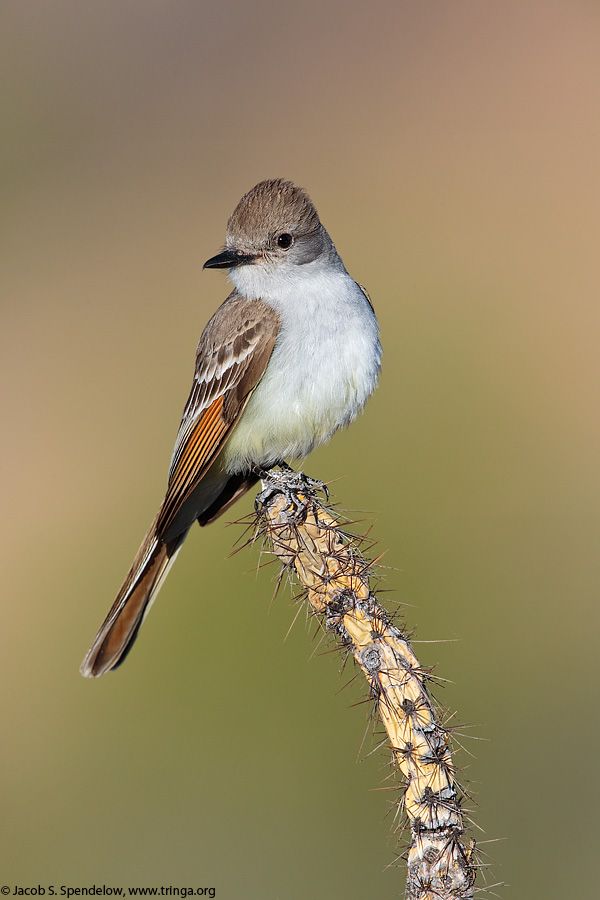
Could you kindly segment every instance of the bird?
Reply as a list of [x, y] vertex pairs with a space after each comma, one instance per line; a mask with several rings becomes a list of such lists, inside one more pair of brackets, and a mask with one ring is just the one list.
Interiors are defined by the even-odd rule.
[[377, 385], [382, 353], [377, 319], [367, 292], [348, 273], [307, 192], [290, 181], [279, 178], [262, 181], [244, 194], [227, 222], [225, 249], [206, 261], [202, 269], [227, 269], [234, 288], [206, 325], [198, 343], [192, 387], [181, 419], [169, 469], [166, 494], [114, 602], [79, 670], [85, 677], [97, 677], [123, 663], [149, 610], [193, 523], [211, 524], [257, 482], [266, 470], [304, 457], [354, 420]]

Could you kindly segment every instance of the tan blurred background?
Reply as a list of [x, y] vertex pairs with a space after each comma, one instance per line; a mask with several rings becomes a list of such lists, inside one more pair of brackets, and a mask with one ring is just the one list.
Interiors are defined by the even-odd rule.
[[388, 602], [402, 602], [422, 661], [453, 682], [437, 693], [470, 728], [459, 762], [475, 796], [476, 836], [496, 862], [488, 879], [510, 883], [502, 897], [593, 897], [596, 771], [600, 415], [598, 410], [600, 73], [598, 4], [590, 2], [422, 2], [331, 0], [283, 2], [4, 0], [1, 13], [2, 363], [2, 727], [3, 885], [215, 886], [220, 898], [399, 897], [404, 871], [395, 867], [389, 793], [381, 791], [388, 756], [360, 751], [366, 713], [357, 682], [341, 694], [336, 656], [315, 655], [312, 631], [301, 620], [283, 642], [294, 613], [286, 590], [271, 604], [274, 570], [255, 573], [257, 551], [227, 557], [241, 530], [218, 525], [192, 533], [126, 666], [96, 683], [84, 681], [76, 670], [157, 508], [202, 326], [227, 293], [226, 279], [200, 267], [223, 243], [226, 219], [242, 193], [264, 177], [285, 176], [308, 188], [351, 273], [369, 288], [380, 319], [385, 356], [380, 389], [359, 421], [307, 462], [311, 475], [338, 481], [335, 496], [348, 509], [365, 510], [388, 563]]

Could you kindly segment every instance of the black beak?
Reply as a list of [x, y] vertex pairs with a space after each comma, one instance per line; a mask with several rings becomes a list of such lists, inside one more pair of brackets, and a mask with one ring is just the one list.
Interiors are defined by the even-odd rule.
[[227, 249], [206, 261], [203, 266], [203, 269], [210, 268], [232, 268], [253, 263], [258, 256], [254, 254], [244, 253], [238, 250], [233, 250]]

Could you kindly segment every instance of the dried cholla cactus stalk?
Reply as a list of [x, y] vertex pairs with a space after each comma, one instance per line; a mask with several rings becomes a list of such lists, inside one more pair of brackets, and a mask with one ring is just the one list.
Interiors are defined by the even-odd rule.
[[463, 818], [460, 793], [455, 781], [448, 733], [437, 719], [425, 682], [427, 676], [406, 639], [390, 620], [369, 587], [369, 564], [358, 550], [359, 539], [347, 534], [318, 497], [319, 483], [291, 471], [271, 470], [263, 481], [263, 490], [258, 499], [260, 529], [267, 537], [276, 555], [287, 568], [295, 571], [315, 612], [324, 616], [326, 627], [338, 636], [364, 672], [391, 743], [394, 760], [407, 782], [402, 801], [411, 830], [406, 895], [409, 900], [466, 900], [473, 897], [475, 874], [472, 852], [463, 842]]

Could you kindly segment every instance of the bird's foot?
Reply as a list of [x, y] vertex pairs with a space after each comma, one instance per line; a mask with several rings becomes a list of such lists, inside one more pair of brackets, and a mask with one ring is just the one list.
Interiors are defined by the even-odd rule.
[[295, 472], [286, 462], [278, 462], [279, 468], [272, 468], [266, 471], [256, 467], [254, 472], [261, 478], [263, 490], [255, 498], [255, 511], [258, 512], [260, 505], [264, 505], [274, 494], [280, 493], [284, 495], [287, 501], [287, 508], [297, 507], [299, 516], [303, 515], [313, 496], [319, 491], [323, 491], [328, 501], [330, 495], [324, 482], [312, 478], [301, 472]]

